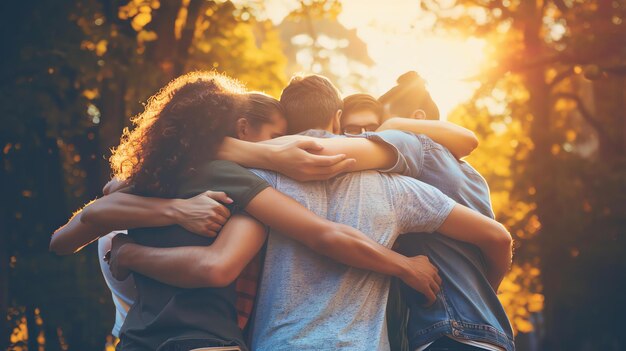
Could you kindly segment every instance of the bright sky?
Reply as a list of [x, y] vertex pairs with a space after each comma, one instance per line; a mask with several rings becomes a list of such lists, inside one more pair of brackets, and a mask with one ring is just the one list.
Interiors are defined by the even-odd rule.
[[[442, 116], [446, 116], [455, 106], [469, 98], [477, 87], [476, 83], [470, 83], [463, 80], [478, 73], [479, 68], [484, 59], [483, 50], [485, 43], [477, 39], [469, 39], [442, 37], [429, 32], [434, 20], [421, 11], [418, 0], [342, 0], [343, 10], [338, 20], [348, 28], [356, 28], [359, 37], [367, 43], [369, 54], [376, 63], [371, 72], [378, 83], [368, 91], [377, 97], [395, 85], [396, 78], [406, 71], [415, 70], [427, 80], [431, 94], [440, 108]], [[287, 13], [298, 6], [298, 2], [293, 0], [270, 0], [264, 2], [269, 17], [278, 24]], [[348, 90], [343, 93], [354, 93]]]

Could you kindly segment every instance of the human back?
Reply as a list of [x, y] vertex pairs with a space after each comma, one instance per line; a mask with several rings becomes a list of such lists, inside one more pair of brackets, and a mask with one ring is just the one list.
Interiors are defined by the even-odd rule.
[[[385, 318], [389, 281], [387, 276], [342, 265], [330, 260], [307, 249], [300, 244], [276, 232], [271, 232], [269, 237], [253, 332], [252, 350], [389, 350]], [[371, 171], [351, 173], [323, 182], [299, 183], [287, 177], [271, 172], [254, 170], [260, 177], [265, 179], [278, 190], [293, 198], [318, 215], [333, 221], [351, 226], [363, 232], [381, 244], [390, 247], [400, 233], [419, 228], [423, 231], [433, 231], [444, 221], [453, 205], [448, 198], [432, 187], [410, 178]]]
[[[464, 343], [471, 341], [483, 342], [478, 348], [487, 348], [497, 344], [497, 349], [514, 350], [512, 330], [505, 312], [488, 279], [488, 268], [480, 250], [474, 245], [449, 238], [441, 234], [425, 235], [414, 233], [402, 236], [398, 241], [398, 251], [405, 255], [427, 255], [439, 269], [442, 279], [441, 291], [435, 304], [427, 309], [419, 305], [421, 294], [403, 285], [403, 295], [409, 307], [407, 334], [410, 350], [420, 349], [444, 336], [448, 336]], [[460, 204], [493, 219], [494, 215], [491, 206], [489, 188], [484, 178], [468, 163], [458, 159], [446, 148], [424, 135], [413, 135], [412, 143], [403, 143], [399, 148], [405, 155], [411, 171], [409, 175], [435, 187]], [[416, 72], [409, 72], [398, 78], [398, 85], [380, 98], [392, 115], [413, 116], [417, 119], [439, 119], [438, 108], [426, 89], [423, 81]], [[400, 307], [394, 306], [397, 295], [392, 288], [390, 312]], [[392, 315], [390, 325], [395, 320], [405, 320], [397, 315]], [[394, 336], [398, 327], [390, 328]]]

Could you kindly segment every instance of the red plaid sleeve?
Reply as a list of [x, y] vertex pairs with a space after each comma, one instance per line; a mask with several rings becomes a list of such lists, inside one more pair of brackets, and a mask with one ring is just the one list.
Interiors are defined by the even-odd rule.
[[237, 294], [236, 307], [238, 315], [238, 324], [240, 329], [244, 329], [251, 315], [253, 309], [258, 287], [258, 282], [261, 269], [261, 254], [257, 254], [253, 260], [248, 264], [239, 277], [236, 282], [236, 290]]

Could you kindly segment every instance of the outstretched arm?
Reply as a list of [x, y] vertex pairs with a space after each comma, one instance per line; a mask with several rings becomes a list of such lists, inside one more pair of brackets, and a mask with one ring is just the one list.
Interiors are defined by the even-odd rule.
[[[433, 302], [441, 281], [434, 266], [423, 256], [407, 258], [379, 244], [352, 227], [331, 222], [316, 215], [294, 200], [271, 188], [266, 188], [251, 200], [245, 209], [249, 214], [270, 227], [304, 244], [316, 252], [348, 265], [398, 277], [417, 290], [425, 294]], [[235, 237], [246, 234], [238, 230], [226, 231], [229, 225], [227, 224], [216, 241], [223, 240], [224, 245], [233, 245], [228, 249], [219, 249], [182, 247], [166, 249], [138, 247], [137, 245], [129, 246], [127, 251], [121, 251], [126, 258], [119, 258], [122, 268], [138, 269], [138, 260], [142, 261], [142, 273], [171, 284], [189, 287], [228, 285], [239, 273], [253, 256], [253, 248], [260, 248], [262, 241], [253, 246], [241, 245], [246, 239], [239, 239], [226, 240], [227, 236]], [[166, 277], [162, 275], [166, 265], [176, 265], [177, 269], [172, 270]], [[211, 272], [232, 272], [230, 276], [215, 275]], [[231, 260], [235, 260], [242, 265], [234, 268], [230, 265]], [[192, 267], [205, 261], [206, 267]], [[202, 258], [212, 251], [212, 258]], [[249, 253], [244, 255], [239, 252], [249, 249]], [[142, 258], [139, 253], [152, 256]], [[249, 227], [247, 231], [259, 230]]]
[[379, 127], [377, 131], [391, 130], [389, 129], [406, 131], [416, 134], [424, 134], [445, 147], [458, 159], [469, 155], [478, 145], [478, 139], [472, 131], [452, 123], [445, 121], [421, 120], [398, 117], [394, 117], [387, 120]]
[[231, 161], [247, 167], [273, 170], [300, 181], [322, 180], [331, 178], [341, 173], [374, 169], [387, 169], [393, 167], [398, 157], [394, 148], [386, 143], [373, 141], [363, 138], [316, 138], [299, 135], [293, 135], [279, 138], [259, 143], [253, 143], [231, 138], [227, 138], [218, 152], [218, 158]]
[[90, 203], [74, 214], [67, 224], [56, 230], [51, 239], [50, 250], [60, 255], [67, 255], [76, 252], [100, 237], [114, 230], [130, 229], [141, 227], [155, 227], [178, 224], [196, 233], [208, 236], [215, 236], [230, 215], [228, 209], [217, 201], [228, 203], [232, 201], [224, 193], [207, 191], [189, 200], [171, 199], [147, 198], [119, 192], [105, 196]]
[[458, 240], [470, 243], [476, 245], [482, 252], [487, 262], [487, 278], [496, 292], [502, 280], [510, 268], [512, 257], [512, 237], [503, 225], [483, 215], [464, 206], [457, 204], [450, 214], [437, 231], [442, 234]]
[[259, 251], [263, 244], [267, 235], [265, 227], [255, 219], [244, 215], [235, 215], [226, 224], [213, 244], [208, 246], [165, 248], [156, 248], [138, 245], [129, 241], [127, 236], [119, 235], [114, 240], [111, 252], [111, 270], [115, 278], [122, 280], [126, 278], [131, 270], [170, 285], [186, 288], [213, 287], [225, 287], [232, 283]]

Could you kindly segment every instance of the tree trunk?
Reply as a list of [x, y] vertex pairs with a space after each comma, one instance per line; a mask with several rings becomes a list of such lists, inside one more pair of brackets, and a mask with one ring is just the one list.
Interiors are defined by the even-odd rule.
[[[537, 206], [536, 213], [542, 226], [538, 236], [539, 248], [541, 255], [540, 265], [542, 274], [543, 291], [546, 301], [544, 310], [547, 339], [545, 349], [555, 351], [559, 350], [560, 344], [558, 337], [563, 335], [558, 331], [560, 319], [555, 303], [559, 295], [559, 265], [563, 260], [564, 250], [553, 245], [555, 241], [550, 235], [556, 232], [555, 218], [551, 214], [552, 205], [556, 196], [553, 185], [558, 183], [554, 173], [550, 171], [553, 164], [551, 149], [552, 143], [550, 131], [550, 89], [545, 80], [545, 67], [540, 66], [529, 70], [525, 76], [527, 89], [529, 93], [529, 109], [533, 118], [530, 124], [530, 134], [534, 147], [529, 156], [528, 163], [529, 177], [536, 190], [535, 202]], [[523, 30], [526, 57], [542, 57], [546, 54], [541, 32], [543, 13], [536, 1], [525, 1], [520, 3], [523, 19]]]
[[102, 83], [101, 114], [101, 119], [98, 136], [98, 151], [95, 156], [97, 161], [99, 177], [98, 182], [102, 187], [110, 178], [110, 170], [108, 160], [111, 154], [110, 149], [119, 144], [121, 133], [125, 125], [125, 120], [130, 116], [126, 116], [125, 100], [126, 88], [126, 81], [124, 76], [118, 76], [116, 77], [107, 79]]
[[[5, 221], [5, 217], [6, 210], [4, 207], [4, 201], [0, 201], [0, 350], [6, 350], [8, 346], [10, 332], [7, 319], [6, 317], [8, 312], [9, 302], [8, 294], [9, 290], [9, 261], [10, 259], [7, 236], [9, 235]], [[0, 179], [6, 185], [5, 180], [2, 176]]]

